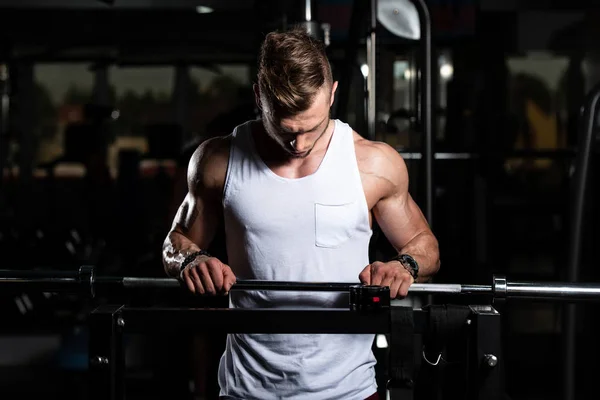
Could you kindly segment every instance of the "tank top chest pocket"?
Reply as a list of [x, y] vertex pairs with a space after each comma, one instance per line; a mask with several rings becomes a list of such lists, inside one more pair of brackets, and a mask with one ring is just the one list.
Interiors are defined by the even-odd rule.
[[353, 236], [357, 229], [357, 225], [360, 212], [358, 201], [335, 204], [315, 203], [315, 245], [319, 247], [334, 248], [342, 245]]

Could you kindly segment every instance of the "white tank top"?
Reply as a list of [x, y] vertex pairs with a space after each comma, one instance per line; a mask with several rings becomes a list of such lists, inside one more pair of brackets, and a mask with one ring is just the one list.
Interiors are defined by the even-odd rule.
[[[297, 179], [279, 177], [266, 165], [256, 151], [251, 131], [252, 122], [238, 126], [233, 133], [223, 201], [228, 262], [238, 279], [325, 282], [359, 282], [358, 275], [368, 263], [368, 247], [371, 233], [368, 208], [357, 165], [352, 128], [336, 119], [334, 133], [321, 165], [314, 174]], [[315, 400], [326, 399], [363, 400], [377, 391], [374, 367], [376, 361], [371, 350], [374, 334], [229, 334], [219, 368], [220, 395], [230, 399], [280, 399]], [[233, 291], [230, 295], [230, 306], [243, 308], [288, 307], [319, 308], [348, 307], [348, 293], [268, 291]]]

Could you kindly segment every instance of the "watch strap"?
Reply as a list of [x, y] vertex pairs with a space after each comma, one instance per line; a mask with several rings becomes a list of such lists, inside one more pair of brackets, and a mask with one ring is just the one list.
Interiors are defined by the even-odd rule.
[[418, 277], [419, 271], [419, 266], [415, 259], [411, 256], [407, 254], [400, 254], [391, 260], [399, 261], [403, 266], [406, 269], [410, 272], [414, 280], [416, 281]]

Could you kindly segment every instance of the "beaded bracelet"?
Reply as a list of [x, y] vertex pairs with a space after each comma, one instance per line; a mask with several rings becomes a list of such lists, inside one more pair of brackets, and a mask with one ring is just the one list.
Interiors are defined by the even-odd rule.
[[179, 270], [180, 274], [182, 273], [185, 267], [195, 260], [198, 256], [202, 255], [210, 257], [212, 256], [206, 251], [204, 250], [200, 250], [190, 254], [185, 258], [180, 266]]

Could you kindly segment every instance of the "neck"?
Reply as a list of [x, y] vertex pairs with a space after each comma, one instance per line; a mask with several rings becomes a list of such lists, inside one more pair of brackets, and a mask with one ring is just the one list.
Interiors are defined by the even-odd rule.
[[323, 156], [328, 146], [333, 133], [334, 125], [330, 118], [322, 135], [317, 138], [310, 154], [305, 158], [295, 158], [291, 156], [274, 140], [268, 135], [261, 121], [257, 124], [253, 130], [253, 135], [258, 152], [265, 162], [277, 164], [284, 164], [297, 163], [302, 164], [308, 158], [315, 156]]

